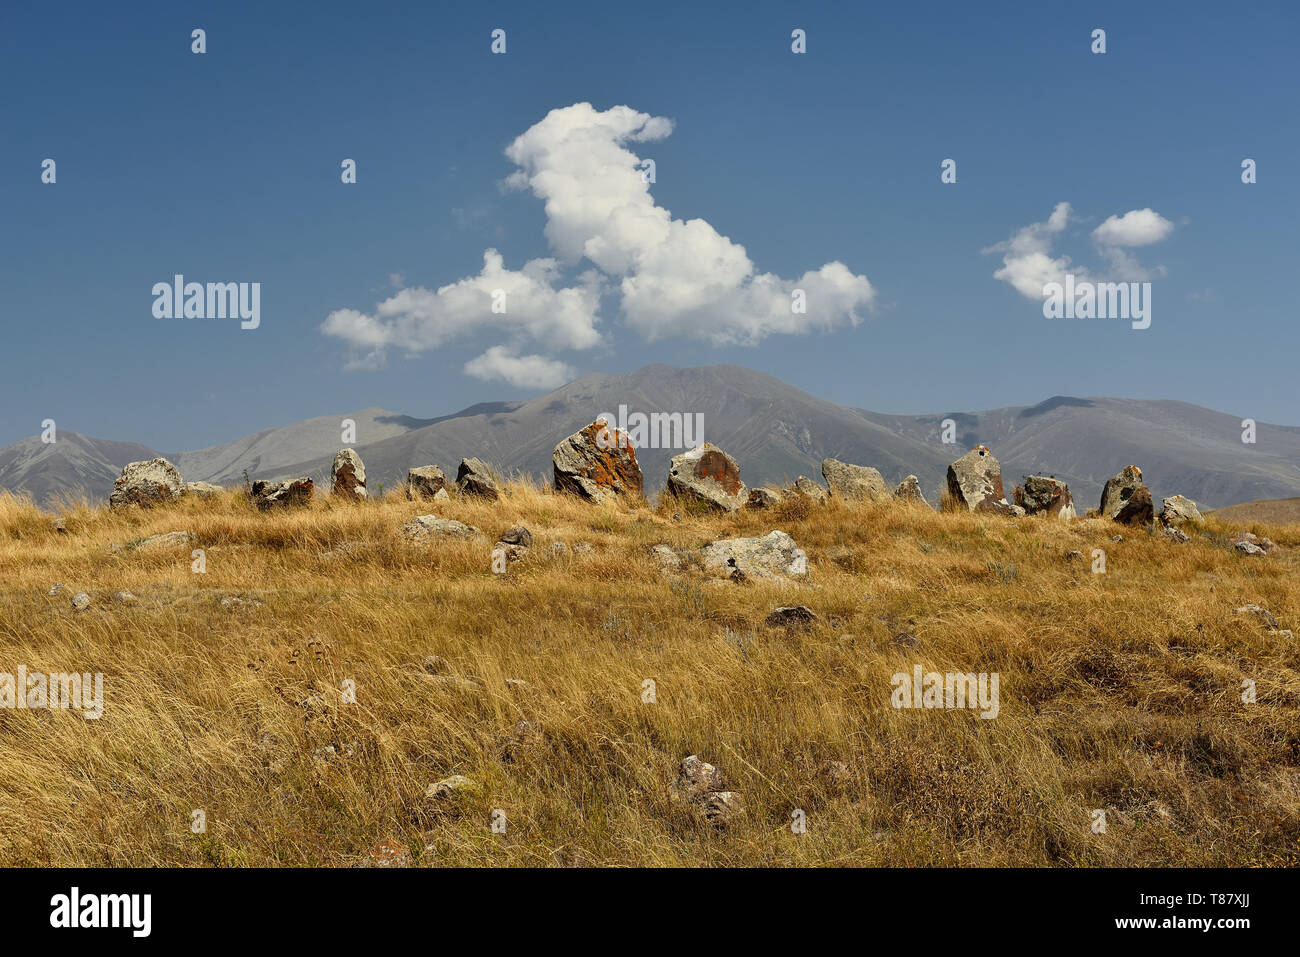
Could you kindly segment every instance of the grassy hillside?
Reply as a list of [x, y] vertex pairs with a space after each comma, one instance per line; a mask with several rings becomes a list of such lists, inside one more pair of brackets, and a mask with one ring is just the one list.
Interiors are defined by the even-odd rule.
[[[97, 722], [68, 711], [0, 710], [0, 863], [11, 865], [355, 865], [383, 841], [404, 844], [417, 865], [1297, 865], [1300, 851], [1300, 644], [1234, 608], [1256, 602], [1296, 629], [1299, 525], [1251, 527], [1285, 547], [1270, 558], [1248, 558], [1231, 549], [1228, 524], [1212, 516], [1184, 545], [1094, 519], [1066, 523], [837, 505], [714, 518], [590, 505], [518, 483], [503, 502], [410, 503], [396, 496], [355, 506], [320, 500], [304, 511], [257, 514], [239, 492], [142, 512], [67, 507], [60, 533], [49, 515], [18, 499], [0, 497], [0, 671], [103, 671], [106, 708]], [[779, 527], [809, 553], [810, 576], [799, 584], [715, 581], [698, 569], [664, 575], [647, 553], [661, 541], [691, 552], [717, 537], [764, 534]], [[890, 676], [918, 665], [937, 672], [998, 672], [1001, 713], [989, 721], [970, 711], [892, 709]], [[668, 795], [681, 760], [690, 753], [719, 766], [745, 801], [745, 813], [722, 831], [701, 823]], [[488, 539], [410, 547], [397, 534], [402, 522], [429, 511], [481, 527]], [[493, 575], [488, 542], [517, 522], [533, 531], [529, 557]], [[207, 573], [191, 571], [191, 547], [111, 548], [175, 529], [195, 534]], [[806, 632], [766, 626], [772, 608], [801, 603], [819, 616]], [[429, 784], [459, 773], [478, 785], [447, 800], [425, 797]], [[192, 811], [206, 811], [207, 833], [191, 833]], [[807, 833], [791, 832], [792, 810], [806, 811]], [[1091, 572], [1094, 548], [1106, 550], [1106, 573]], [[1257, 682], [1257, 703], [1241, 701], [1245, 678]], [[1093, 809], [1106, 811], [1106, 833], [1092, 833]], [[506, 834], [491, 832], [493, 810], [505, 812]], [[655, 681], [656, 702], [642, 703], [644, 680]], [[79, 591], [93, 599], [83, 612], [70, 605]], [[914, 649], [893, 640], [905, 631], [920, 641]], [[343, 701], [346, 680], [355, 681], [356, 703]]]
[[1262, 522], [1276, 524], [1300, 524], [1300, 498], [1279, 499], [1247, 502], [1214, 511], [1215, 517], [1225, 522], [1234, 523]]

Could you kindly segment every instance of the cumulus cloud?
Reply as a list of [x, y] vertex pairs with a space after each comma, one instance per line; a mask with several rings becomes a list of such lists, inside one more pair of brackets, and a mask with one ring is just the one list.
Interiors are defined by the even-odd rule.
[[1009, 239], [985, 249], [985, 253], [1002, 252], [1003, 266], [992, 275], [1009, 284], [1027, 298], [1042, 299], [1044, 285], [1051, 283], [1063, 283], [1066, 273], [1072, 273], [1077, 281], [1142, 281], [1165, 273], [1164, 267], [1145, 268], [1126, 248], [1153, 244], [1167, 238], [1174, 228], [1172, 223], [1149, 208], [1129, 211], [1121, 216], [1111, 216], [1093, 231], [1092, 236], [1107, 266], [1101, 274], [1074, 264], [1069, 255], [1052, 255], [1053, 244], [1075, 218], [1070, 202], [1057, 203], [1047, 221], [1023, 226]]
[[514, 356], [503, 346], [495, 346], [464, 365], [463, 370], [466, 374], [485, 381], [500, 380], [520, 388], [552, 389], [574, 378], [574, 370], [565, 363], [539, 355]]
[[1174, 224], [1149, 208], [1139, 210], [1132, 210], [1120, 216], [1112, 215], [1093, 231], [1093, 237], [1101, 246], [1144, 246], [1161, 241], [1169, 236], [1174, 228]]
[[[405, 288], [367, 314], [344, 308], [328, 315], [321, 330], [350, 344], [361, 355], [350, 362], [355, 367], [375, 367], [391, 347], [415, 354], [487, 333], [504, 340], [464, 366], [468, 375], [542, 387], [572, 370], [547, 354], [520, 354], [528, 345], [550, 352], [592, 349], [599, 341], [599, 307], [604, 293], [617, 297], [623, 324], [648, 341], [673, 336], [698, 339], [717, 345], [753, 345], [772, 335], [824, 331], [861, 322], [874, 305], [876, 294], [869, 280], [836, 260], [792, 279], [757, 270], [744, 248], [701, 219], [678, 220], [655, 201], [642, 170], [642, 159], [628, 146], [661, 140], [672, 132], [672, 122], [621, 105], [600, 112], [587, 102], [553, 110], [512, 142], [504, 153], [517, 166], [504, 185], [528, 191], [543, 201], [546, 220], [544, 235], [556, 258], [531, 260], [517, 271], [507, 269], [496, 250], [486, 251], [482, 273], [437, 289]], [[490, 313], [492, 292], [506, 291], [506, 312]], [[585, 265], [593, 266], [565, 287], [562, 276]], [[792, 310], [792, 295], [802, 289], [805, 309]]]
[[414, 355], [490, 330], [508, 338], [512, 343], [536, 342], [549, 349], [589, 349], [601, 340], [596, 328], [599, 297], [599, 278], [589, 272], [580, 277], [577, 285], [557, 289], [558, 267], [554, 259], [531, 259], [519, 271], [505, 268], [503, 257], [494, 249], [487, 249], [481, 273], [433, 290], [419, 287], [405, 288], [377, 305], [372, 315], [349, 309], [336, 310], [326, 317], [321, 330], [371, 354], [394, 346]]
[[1064, 230], [1070, 219], [1072, 209], [1068, 201], [1056, 204], [1048, 221], [1031, 224], [1018, 230], [1010, 239], [985, 249], [984, 253], [1003, 252], [1003, 267], [994, 273], [994, 277], [1007, 282], [1023, 295], [1030, 298], [1040, 298], [1045, 283], [1059, 280], [1070, 269], [1071, 261], [1069, 256], [1052, 257], [1050, 253], [1055, 237]]
[[[796, 334], [861, 322], [874, 302], [875, 292], [869, 281], [836, 261], [792, 280], [757, 272], [744, 247], [724, 236], [703, 219], [678, 220], [656, 202], [641, 168], [642, 161], [626, 144], [662, 139], [672, 131], [671, 121], [620, 106], [600, 113], [586, 102], [553, 111], [518, 138], [505, 151], [519, 168], [506, 182], [513, 187], [530, 189], [545, 205], [547, 238], [558, 255], [569, 264], [585, 259], [617, 281], [625, 323], [648, 340], [674, 336], [704, 339], [714, 344], [755, 344], [776, 333]], [[791, 312], [792, 292], [799, 287], [806, 293], [807, 312]]]

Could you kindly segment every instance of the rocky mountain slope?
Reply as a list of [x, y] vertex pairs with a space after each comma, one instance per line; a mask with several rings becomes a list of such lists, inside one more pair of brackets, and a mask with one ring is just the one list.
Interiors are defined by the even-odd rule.
[[[1069, 482], [1080, 510], [1096, 506], [1104, 480], [1129, 463], [1140, 465], [1155, 497], [1183, 493], [1210, 509], [1247, 501], [1300, 495], [1300, 428], [1258, 424], [1256, 444], [1242, 444], [1239, 417], [1176, 401], [1055, 397], [1032, 406], [915, 416], [880, 414], [821, 400], [770, 376], [735, 366], [677, 367], [654, 365], [626, 375], [590, 374], [540, 397], [520, 402], [484, 403], [441, 418], [420, 419], [376, 408], [321, 417], [271, 429], [214, 448], [166, 454], [187, 479], [232, 484], [243, 478], [327, 477], [334, 453], [341, 447], [341, 420], [356, 421], [355, 447], [366, 462], [371, 489], [401, 483], [409, 466], [436, 464], [453, 473], [461, 457], [478, 456], [502, 469], [549, 478], [553, 445], [603, 414], [668, 412], [703, 416], [702, 436], [736, 456], [747, 484], [781, 483], [802, 474], [820, 479], [820, 462], [827, 457], [877, 467], [891, 483], [916, 473], [927, 496], [937, 502], [947, 465], [976, 443], [988, 444], [1001, 461], [1008, 490], [1024, 474], [1043, 472]], [[0, 487], [28, 492], [40, 502], [80, 487], [93, 498], [105, 497], [123, 463], [161, 453], [130, 442], [108, 442], [61, 431], [55, 447], [30, 438], [0, 451]], [[660, 491], [675, 447], [638, 449], [649, 494]], [[943, 443], [943, 420], [955, 423], [956, 442]]]

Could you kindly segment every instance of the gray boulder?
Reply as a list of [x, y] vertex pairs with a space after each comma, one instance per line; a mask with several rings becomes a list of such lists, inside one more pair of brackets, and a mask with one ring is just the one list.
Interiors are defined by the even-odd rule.
[[1024, 478], [1023, 485], [1015, 488], [1013, 495], [1015, 505], [1021, 507], [1027, 515], [1044, 515], [1066, 521], [1070, 521], [1077, 517], [1069, 488], [1065, 483], [1048, 476], [1032, 475]]
[[951, 465], [947, 471], [947, 487], [950, 498], [959, 506], [973, 512], [989, 512], [998, 514], [1013, 515], [1012, 507], [1005, 499], [1000, 464], [986, 446], [978, 445]]
[[130, 463], [125, 466], [116, 480], [110, 498], [110, 508], [119, 508], [133, 505], [147, 507], [175, 502], [185, 491], [185, 484], [177, 468], [164, 458], [159, 457], [151, 460]]
[[861, 500], [877, 502], [891, 501], [892, 495], [881, 473], [873, 468], [846, 463], [832, 458], [828, 458], [823, 461], [821, 469], [831, 497], [848, 501]]
[[751, 509], [762, 509], [773, 508], [781, 502], [783, 497], [782, 493], [768, 488], [755, 488], [749, 490], [748, 498], [745, 507]]
[[500, 499], [500, 492], [496, 479], [488, 465], [476, 457], [461, 460], [458, 470], [456, 484], [458, 491], [461, 495], [474, 496], [490, 500]]
[[1267, 609], [1257, 604], [1251, 603], [1234, 609], [1236, 614], [1241, 615], [1253, 616], [1261, 622], [1270, 630], [1277, 630], [1279, 627], [1279, 623], [1275, 616]]
[[530, 530], [522, 525], [516, 525], [507, 529], [498, 539], [498, 544], [531, 547], [533, 540]]
[[654, 546], [650, 549], [650, 557], [658, 569], [663, 573], [678, 572], [682, 566], [682, 559], [670, 545], [661, 543]]
[[706, 570], [729, 573], [738, 568], [747, 578], [772, 579], [787, 577], [804, 577], [808, 572], [807, 555], [786, 532], [775, 530], [764, 537], [724, 539], [710, 543], [703, 549], [703, 563]]
[[918, 478], [914, 475], [908, 475], [899, 484], [894, 492], [894, 497], [901, 501], [915, 503], [929, 507], [929, 503], [924, 496]]
[[185, 493], [203, 499], [207, 499], [212, 498], [221, 494], [225, 491], [222, 487], [208, 482], [197, 481], [185, 483]]
[[827, 490], [813, 480], [804, 476], [799, 476], [791, 486], [785, 490], [785, 495], [796, 494], [804, 496], [817, 503], [825, 503], [829, 498]]
[[296, 479], [278, 482], [259, 480], [252, 483], [251, 492], [253, 502], [261, 510], [307, 505], [312, 499], [314, 492], [314, 482], [309, 478], [304, 477]]
[[1204, 520], [1195, 502], [1181, 495], [1175, 495], [1163, 500], [1159, 517], [1161, 524], [1167, 527], [1177, 527], [1188, 523], [1199, 524]]
[[1274, 542], [1266, 537], [1258, 536], [1251, 532], [1239, 531], [1234, 537], [1234, 547], [1246, 554], [1271, 554], [1279, 550], [1279, 546]]
[[767, 617], [766, 624], [772, 627], [782, 627], [807, 628], [818, 620], [817, 615], [804, 605], [796, 606], [783, 606], [775, 608]]
[[354, 449], [346, 448], [339, 451], [334, 458], [331, 471], [332, 487], [332, 494], [352, 499], [362, 499], [366, 497], [366, 474], [364, 465], [360, 456]]
[[1100, 507], [1101, 516], [1123, 524], [1132, 525], [1150, 525], [1155, 514], [1150, 490], [1143, 484], [1141, 469], [1131, 464], [1105, 482]]
[[446, 500], [450, 497], [446, 490], [446, 479], [442, 470], [436, 466], [427, 466], [408, 469], [406, 484], [408, 498], [421, 498], [437, 500]]
[[429, 785], [426, 791], [426, 798], [438, 801], [446, 801], [464, 795], [478, 792], [481, 788], [474, 780], [462, 775], [454, 775]]
[[149, 550], [170, 548], [186, 546], [195, 541], [195, 536], [186, 531], [173, 531], [148, 537], [136, 543], [134, 547], [138, 550]]
[[625, 499], [640, 500], [643, 495], [643, 481], [635, 450], [626, 432], [610, 428], [602, 418], [563, 440], [554, 447], [552, 458], [555, 490], [572, 493], [592, 503]]
[[721, 770], [703, 761], [695, 755], [691, 755], [682, 761], [677, 778], [670, 792], [672, 800], [686, 807], [702, 823], [719, 828], [725, 828], [743, 813], [744, 803], [742, 793], [728, 789]]
[[422, 515], [401, 526], [402, 535], [409, 541], [420, 544], [427, 543], [437, 538], [444, 537], [471, 539], [484, 537], [477, 527], [469, 525], [453, 520], [441, 518], [433, 515]]
[[715, 445], [705, 442], [700, 446], [672, 458], [665, 489], [667, 495], [702, 505], [708, 509], [730, 512], [736, 510], [747, 502], [747, 490], [740, 478], [739, 466], [733, 458]]

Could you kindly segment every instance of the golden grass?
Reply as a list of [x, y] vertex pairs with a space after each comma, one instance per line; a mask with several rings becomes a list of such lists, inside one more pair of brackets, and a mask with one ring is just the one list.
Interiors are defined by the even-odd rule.
[[[0, 495], [0, 670], [104, 672], [106, 713], [96, 722], [69, 711], [0, 709], [0, 862], [9, 865], [354, 865], [386, 839], [406, 844], [418, 865], [1295, 865], [1300, 855], [1300, 645], [1233, 609], [1253, 601], [1296, 628], [1298, 526], [1251, 526], [1285, 547], [1277, 556], [1250, 559], [1231, 549], [1228, 525], [1211, 516], [1184, 546], [1098, 520], [1058, 521], [831, 505], [717, 516], [592, 506], [516, 481], [501, 502], [412, 503], [397, 495], [350, 507], [321, 498], [307, 510], [257, 514], [239, 492], [155, 510], [112, 511], [68, 502], [62, 533], [31, 503]], [[697, 568], [665, 577], [646, 553], [659, 541], [690, 551], [717, 537], [761, 534], [786, 530], [809, 554], [811, 573], [803, 584], [708, 582]], [[891, 676], [921, 663], [927, 671], [999, 673], [1001, 714], [891, 708]], [[668, 797], [680, 760], [692, 752], [721, 767], [745, 799], [746, 813], [725, 831], [704, 827]], [[479, 526], [490, 540], [517, 522], [535, 536], [529, 558], [494, 576], [487, 541], [409, 547], [397, 536], [401, 523], [427, 512]], [[192, 573], [190, 549], [110, 549], [173, 529], [195, 533], [208, 571]], [[807, 632], [765, 626], [775, 605], [807, 604], [820, 618]], [[425, 799], [429, 783], [464, 774], [482, 789], [454, 802]], [[444, 660], [430, 667], [478, 681], [477, 691], [431, 678], [421, 663], [430, 655]], [[1106, 549], [1107, 573], [1091, 573], [1092, 549]], [[1241, 702], [1242, 679], [1257, 682], [1257, 704]], [[1107, 833], [1092, 834], [1092, 809], [1106, 810]], [[807, 812], [807, 834], [791, 833], [793, 809]], [[206, 811], [207, 833], [191, 833], [192, 810]], [[506, 834], [491, 832], [493, 810], [505, 811]], [[74, 612], [70, 597], [89, 592], [92, 608]], [[658, 701], [642, 703], [644, 679], [654, 679]], [[901, 631], [921, 640], [914, 650], [891, 641]], [[341, 700], [345, 679], [356, 682], [356, 704]], [[512, 729], [524, 719], [536, 734], [517, 741]], [[567, 557], [547, 557], [556, 541], [569, 543]], [[256, 600], [223, 608], [221, 595]]]

